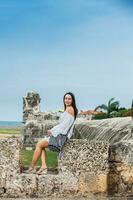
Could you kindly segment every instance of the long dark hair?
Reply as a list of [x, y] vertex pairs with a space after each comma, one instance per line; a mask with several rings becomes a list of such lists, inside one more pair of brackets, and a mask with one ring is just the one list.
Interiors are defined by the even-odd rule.
[[74, 110], [74, 118], [76, 119], [78, 112], [78, 110], [76, 106], [76, 102], [74, 94], [70, 92], [69, 92], [65, 93], [65, 94], [63, 98], [64, 108], [64, 110], [66, 110], [66, 106], [64, 101], [65, 99], [65, 97], [68, 93], [72, 98], [72, 106]]
[[133, 101], [132, 99], [131, 111], [131, 116], [133, 119]]

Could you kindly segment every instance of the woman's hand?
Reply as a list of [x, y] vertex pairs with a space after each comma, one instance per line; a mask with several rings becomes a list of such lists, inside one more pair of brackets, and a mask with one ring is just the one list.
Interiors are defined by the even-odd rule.
[[53, 133], [49, 130], [46, 131], [47, 135], [51, 135]]

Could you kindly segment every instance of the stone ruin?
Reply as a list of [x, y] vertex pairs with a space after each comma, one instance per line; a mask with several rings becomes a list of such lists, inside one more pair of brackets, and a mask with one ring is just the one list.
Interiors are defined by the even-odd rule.
[[[51, 197], [92, 197], [100, 199], [100, 197], [133, 197], [133, 137], [132, 126], [133, 122], [132, 118], [128, 117], [99, 120], [89, 120], [78, 117], [75, 123], [73, 136], [63, 148], [63, 155], [60, 161], [58, 160], [58, 174], [50, 174], [38, 176], [39, 175], [33, 174], [33, 175], [24, 173], [21, 161], [21, 150], [27, 145], [23, 145], [25, 141], [21, 137], [17, 139], [16, 138], [4, 139], [0, 139], [0, 154], [1, 152], [0, 161], [0, 197], [34, 197], [38, 198]], [[35, 110], [33, 111], [30, 107], [30, 117], [32, 116], [36, 123], [40, 125], [41, 121], [45, 124], [45, 120], [44, 118], [45, 114]], [[24, 127], [25, 128], [26, 123], [30, 121], [27, 110], [25, 110], [24, 115], [25, 115], [24, 120], [25, 120]], [[29, 144], [28, 142], [24, 144]]]
[[60, 112], [41, 112], [40, 109], [40, 103], [41, 99], [38, 93], [34, 92], [28, 92], [26, 96], [24, 97], [23, 98], [23, 124], [21, 130], [21, 137], [23, 141], [23, 148], [28, 149], [34, 149], [35, 145], [35, 144], [39, 139], [43, 138], [46, 133], [46, 129], [47, 130], [51, 128], [58, 123]]

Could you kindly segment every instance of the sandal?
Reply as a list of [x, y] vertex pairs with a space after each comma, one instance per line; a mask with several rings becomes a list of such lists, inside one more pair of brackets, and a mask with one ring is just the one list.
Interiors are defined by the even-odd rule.
[[34, 167], [30, 166], [28, 170], [25, 172], [31, 174], [29, 173], [34, 174], [36, 173], [36, 169]]
[[47, 168], [42, 168], [36, 173], [39, 175], [46, 175], [48, 172], [48, 168], [46, 167]]

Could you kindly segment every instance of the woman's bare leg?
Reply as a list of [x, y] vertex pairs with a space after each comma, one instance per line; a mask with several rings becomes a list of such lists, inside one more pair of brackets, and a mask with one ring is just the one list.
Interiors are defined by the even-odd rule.
[[[36, 163], [38, 160], [41, 154], [42, 154], [42, 150], [44, 147], [48, 147], [48, 142], [44, 140], [42, 140], [38, 142], [36, 146], [36, 148], [34, 152], [33, 157], [31, 164], [32, 168], [33, 167], [37, 164]], [[43, 162], [44, 160], [44, 154], [43, 156]], [[46, 158], [46, 155], [45, 156]]]
[[47, 167], [46, 162], [46, 149], [44, 149], [46, 148], [42, 149], [41, 158], [42, 163], [42, 167], [45, 167], [43, 168]]
[[45, 147], [43, 150], [42, 148], [41, 156], [42, 164], [40, 168], [37, 173], [40, 173], [42, 170], [43, 169], [47, 168], [46, 161], [46, 152]]

